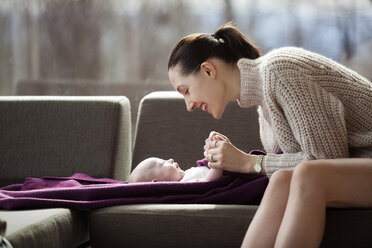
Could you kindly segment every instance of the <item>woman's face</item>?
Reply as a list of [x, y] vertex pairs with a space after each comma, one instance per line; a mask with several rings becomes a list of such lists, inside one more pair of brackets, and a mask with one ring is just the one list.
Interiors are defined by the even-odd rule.
[[196, 108], [202, 109], [212, 115], [216, 119], [220, 119], [224, 111], [227, 102], [224, 98], [224, 87], [221, 81], [218, 80], [216, 68], [214, 65], [208, 62], [204, 62], [201, 67], [200, 71], [196, 74], [184, 75], [181, 72], [180, 66], [177, 65], [169, 70], [169, 77], [174, 89], [183, 95], [185, 100], [188, 111], [192, 111]]

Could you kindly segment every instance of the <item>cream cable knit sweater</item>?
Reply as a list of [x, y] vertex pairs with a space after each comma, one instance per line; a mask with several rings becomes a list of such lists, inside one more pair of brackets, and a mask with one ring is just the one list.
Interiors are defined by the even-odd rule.
[[[268, 154], [264, 161], [266, 173], [270, 177], [276, 170], [293, 170], [296, 165], [303, 161], [317, 159], [356, 157], [372, 157], [372, 83], [355, 72], [323, 56], [299, 48], [287, 47], [274, 50], [257, 59], [253, 60], [243, 58], [238, 61], [238, 65], [241, 75], [241, 94], [239, 102], [241, 107], [249, 107], [253, 105], [258, 105], [261, 140], [265, 149]], [[282, 154], [275, 154], [282, 151]]]

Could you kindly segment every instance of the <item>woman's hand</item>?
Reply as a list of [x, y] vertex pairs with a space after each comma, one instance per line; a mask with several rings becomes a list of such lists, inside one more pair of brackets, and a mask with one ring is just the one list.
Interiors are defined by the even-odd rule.
[[216, 132], [211, 132], [210, 137], [206, 140], [206, 144], [204, 147], [204, 154], [205, 158], [209, 160], [209, 167], [217, 169], [221, 169], [233, 172], [246, 173], [252, 173], [254, 164], [256, 159], [254, 155], [249, 155], [237, 148], [231, 143], [227, 137], [223, 135]]
[[205, 140], [205, 143], [204, 150], [209, 150], [207, 149], [213, 148], [215, 147], [217, 142], [220, 141], [224, 141], [228, 143], [231, 143], [229, 139], [225, 136], [217, 132], [213, 131], [212, 131], [209, 136], [208, 139]]
[[206, 153], [209, 149], [217, 147], [217, 143], [220, 141], [224, 141], [228, 143], [231, 143], [227, 137], [217, 132], [213, 131], [212, 131], [209, 136], [205, 141], [204, 150], [204, 154], [205, 158], [209, 160], [211, 162], [212, 159], [207, 157]]

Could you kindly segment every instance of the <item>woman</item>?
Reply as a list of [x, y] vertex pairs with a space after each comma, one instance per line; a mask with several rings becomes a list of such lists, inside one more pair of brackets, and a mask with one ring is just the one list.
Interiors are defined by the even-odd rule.
[[[261, 140], [266, 151], [266, 156], [249, 155], [235, 147], [228, 140], [216, 142], [206, 142], [205, 155], [210, 161], [210, 167], [244, 173], [263, 173], [270, 177], [277, 171], [270, 182], [262, 203], [243, 243], [246, 247], [271, 247], [275, 244], [291, 247], [275, 239], [285, 236], [286, 232], [279, 229], [281, 221], [286, 219], [285, 208], [291, 206], [289, 188], [304, 190], [307, 180], [298, 186], [296, 181], [301, 181], [305, 173], [313, 175], [309, 180], [325, 178], [329, 181], [338, 182], [338, 177], [343, 178], [354, 191], [361, 190], [357, 182], [365, 182], [360, 197], [368, 202], [352, 201], [336, 192], [328, 193], [330, 184], [317, 185], [321, 191], [328, 192], [323, 200], [325, 204], [319, 205], [324, 212], [325, 206], [337, 201], [346, 204], [371, 206], [372, 184], [364, 176], [371, 175], [372, 163], [369, 159], [353, 160], [337, 160], [314, 162], [309, 160], [346, 158], [353, 157], [372, 158], [372, 83], [355, 72], [337, 63], [318, 54], [292, 47], [276, 49], [262, 56], [257, 48], [236, 28], [229, 23], [217, 29], [214, 35], [204, 34], [193, 34], [185, 37], [178, 43], [171, 53], [168, 65], [169, 78], [174, 88], [184, 96], [187, 109], [192, 112], [196, 107], [208, 112], [216, 119], [221, 118], [228, 102], [237, 100], [241, 107], [258, 106]], [[277, 194], [288, 192], [287, 196], [280, 195], [280, 199], [286, 199], [280, 211], [275, 212], [275, 227], [271, 228], [264, 224], [268, 215], [266, 204], [275, 194], [269, 190], [277, 184], [284, 184]], [[354, 171], [355, 177], [349, 178], [350, 169]], [[247, 241], [262, 242], [268, 241], [268, 244], [252, 243]], [[291, 210], [287, 215], [296, 216]], [[269, 237], [263, 238], [262, 232]], [[261, 239], [253, 239], [254, 235]]]

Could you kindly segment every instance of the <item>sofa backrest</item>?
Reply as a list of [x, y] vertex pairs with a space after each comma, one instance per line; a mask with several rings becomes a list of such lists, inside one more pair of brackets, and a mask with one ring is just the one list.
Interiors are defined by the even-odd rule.
[[0, 186], [22, 182], [25, 177], [56, 176], [70, 176], [74, 173], [79, 172], [95, 177], [108, 177], [122, 180], [126, 179], [130, 171], [131, 153], [131, 131], [130, 108], [129, 100], [125, 96], [111, 97], [90, 97], [20, 96], [0, 97]]
[[214, 119], [211, 115], [198, 109], [191, 112], [187, 111], [183, 97], [177, 91], [164, 91], [150, 93], [143, 98], [140, 103], [135, 135], [132, 168], [133, 170], [139, 162], [148, 157], [174, 158], [184, 170], [195, 165], [197, 160], [204, 158], [203, 153], [203, 148], [205, 141], [211, 131], [217, 131], [227, 136], [234, 145], [245, 152], [255, 149], [262, 149], [262, 145], [260, 141], [259, 134], [257, 111], [255, 107], [249, 108], [240, 108], [236, 102], [229, 103], [226, 108], [222, 119], [218, 120]]

